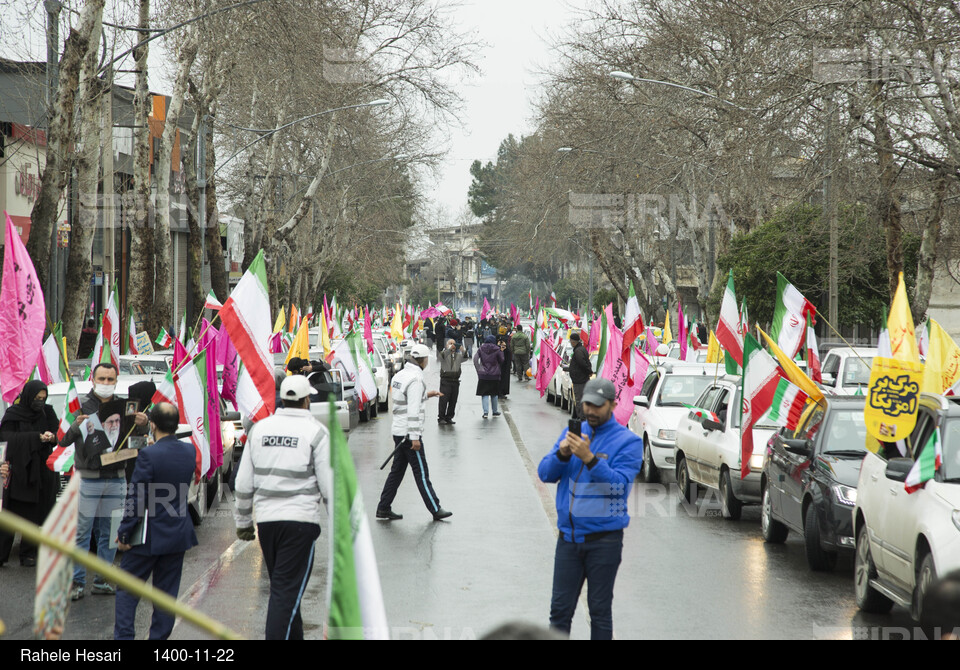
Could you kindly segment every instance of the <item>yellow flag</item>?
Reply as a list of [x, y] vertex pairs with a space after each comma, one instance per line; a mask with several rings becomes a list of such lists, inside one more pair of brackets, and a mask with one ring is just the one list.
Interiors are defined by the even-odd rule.
[[[923, 366], [919, 363], [879, 357], [874, 358], [871, 373], [870, 384], [865, 405], [864, 415], [868, 434], [880, 441], [893, 442], [904, 439], [909, 435], [915, 426], [918, 413], [920, 388], [923, 377]], [[868, 448], [872, 447], [870, 439], [867, 443]]]
[[324, 310], [321, 309], [320, 338], [321, 344], [324, 354], [324, 359], [328, 360], [332, 353], [332, 349], [330, 344], [329, 333], [325, 316]]
[[913, 320], [908, 301], [902, 271], [899, 275], [898, 286], [895, 293], [888, 318], [888, 328], [892, 358], [899, 361], [905, 361], [920, 364], [920, 359]]
[[669, 344], [673, 339], [672, 333], [670, 325], [670, 315], [668, 310], [666, 315], [665, 324], [663, 330], [663, 337], [661, 343], [665, 344]]
[[288, 352], [285, 362], [285, 367], [292, 358], [296, 357], [309, 360], [309, 329], [306, 318], [304, 318], [298, 329], [295, 337]]
[[285, 315], [285, 310], [282, 306], [274, 325], [273, 334], [281, 332], [286, 322]]
[[758, 327], [757, 329], [766, 342], [771, 351], [775, 356], [790, 382], [799, 387], [812, 400], [816, 402], [822, 402], [824, 399], [824, 394], [819, 388], [796, 364], [793, 360], [788, 357], [766, 333]]
[[711, 330], [710, 332], [706, 363], [719, 363], [723, 362], [723, 354], [719, 342], [716, 337], [714, 331]]
[[929, 334], [929, 343], [921, 390], [938, 394], [944, 393], [960, 381], [960, 348], [935, 320], [930, 319], [928, 324]]
[[289, 323], [288, 332], [294, 332], [300, 322], [300, 318], [299, 311], [295, 305], [291, 305], [291, 309]]
[[400, 305], [398, 304], [394, 311], [394, 317], [391, 323], [391, 336], [395, 339], [398, 344], [404, 339], [403, 323], [400, 315], [401, 313]]

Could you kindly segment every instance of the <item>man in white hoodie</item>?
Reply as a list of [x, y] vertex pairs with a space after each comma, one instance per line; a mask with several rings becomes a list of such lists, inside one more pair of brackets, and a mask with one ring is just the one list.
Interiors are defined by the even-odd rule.
[[332, 482], [329, 452], [329, 434], [327, 428], [311, 415], [309, 408], [312, 389], [306, 377], [292, 374], [281, 383], [280, 397], [284, 405], [273, 415], [253, 425], [239, 465], [235, 486], [237, 535], [242, 541], [256, 538], [252, 517], [255, 510], [259, 539], [271, 584], [266, 624], [266, 639], [303, 639], [303, 626], [300, 611], [301, 600], [312, 570], [315, 542], [320, 533], [319, 514], [321, 502], [326, 506]]
[[430, 481], [428, 467], [423, 449], [422, 434], [425, 417], [425, 405], [428, 398], [442, 396], [438, 391], [427, 392], [422, 373], [429, 360], [429, 351], [425, 345], [412, 346], [407, 364], [392, 380], [393, 415], [392, 432], [395, 446], [393, 465], [384, 486], [375, 518], [393, 521], [402, 519], [402, 515], [392, 511], [391, 506], [409, 464], [412, 470], [419, 490], [427, 508], [437, 521], [450, 517], [452, 513], [440, 507], [439, 500]]

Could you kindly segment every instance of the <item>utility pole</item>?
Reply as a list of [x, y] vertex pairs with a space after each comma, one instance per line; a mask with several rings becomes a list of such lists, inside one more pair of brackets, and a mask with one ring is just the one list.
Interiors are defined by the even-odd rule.
[[[48, 115], [47, 131], [50, 127], [49, 119], [52, 114], [59, 81], [59, 16], [62, 6], [60, 0], [45, 0], [44, 5], [47, 15], [47, 61], [45, 73], [45, 102]], [[61, 266], [63, 262], [59, 249], [60, 221], [56, 222], [51, 231], [50, 261], [47, 268], [48, 276], [46, 285], [51, 288], [49, 299], [48, 310], [52, 320], [58, 320], [62, 307], [64, 284]], [[42, 175], [42, 170], [38, 164], [38, 173]], [[59, 219], [59, 212], [56, 218]]]
[[834, 189], [832, 183], [832, 173], [835, 163], [834, 138], [834, 128], [837, 111], [833, 88], [828, 91], [827, 106], [827, 120], [824, 133], [825, 137], [825, 156], [822, 164], [824, 213], [829, 225], [829, 288], [828, 311], [830, 322], [834, 325], [838, 324], [838, 227]]

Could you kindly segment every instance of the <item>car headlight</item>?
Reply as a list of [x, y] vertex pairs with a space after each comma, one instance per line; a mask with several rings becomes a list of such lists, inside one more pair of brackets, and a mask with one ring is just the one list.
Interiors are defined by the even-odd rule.
[[960, 510], [954, 510], [952, 514], [952, 519], [955, 526], [960, 530]]
[[669, 440], [674, 441], [676, 438], [676, 430], [660, 429], [657, 435], [658, 439], [665, 440]]
[[755, 472], [759, 471], [763, 469], [764, 458], [764, 454], [765, 453], [761, 452], [751, 454], [749, 462], [749, 466], [751, 470]]
[[857, 489], [855, 488], [841, 485], [835, 485], [832, 489], [839, 503], [851, 507], [856, 505], [857, 495]]

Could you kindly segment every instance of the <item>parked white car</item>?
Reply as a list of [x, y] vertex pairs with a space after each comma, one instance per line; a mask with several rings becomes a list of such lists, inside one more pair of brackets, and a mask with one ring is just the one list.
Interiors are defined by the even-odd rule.
[[741, 382], [740, 376], [724, 376], [709, 384], [695, 404], [698, 409], [692, 410], [678, 424], [674, 452], [676, 477], [681, 500], [693, 504], [697, 499], [699, 486], [718, 491], [723, 517], [738, 520], [744, 504], [758, 504], [761, 500], [761, 480], [766, 444], [779, 427], [763, 424], [763, 417], [753, 429], [754, 451], [749, 461], [750, 472], [746, 478], [741, 478], [740, 406]]
[[389, 384], [391, 376], [389, 369], [378, 349], [375, 347], [373, 352], [368, 354], [374, 366], [373, 374], [376, 381], [378, 391], [377, 412], [388, 410], [388, 403], [390, 387]]
[[641, 477], [644, 482], [653, 483], [660, 481], [662, 473], [674, 473], [675, 467], [674, 452], [678, 424], [689, 412], [688, 406], [694, 405], [708, 385], [715, 381], [715, 366], [701, 367], [667, 363], [651, 366], [641, 388], [640, 394], [634, 397], [634, 410], [628, 423], [630, 430], [643, 439], [644, 449]]
[[[915, 619], [921, 619], [924, 596], [936, 579], [960, 568], [960, 405], [956, 400], [925, 393], [921, 395], [917, 425], [907, 442], [908, 456], [903, 458], [892, 444], [881, 454], [867, 453], [861, 468], [853, 517], [856, 542], [855, 565], [855, 592], [858, 608], [868, 612], [887, 613], [895, 603], [908, 608]], [[935, 429], [939, 429], [942, 445], [942, 465], [935, 477], [913, 493], [906, 493], [904, 480]]]
[[877, 348], [857, 347], [844, 347], [829, 349], [823, 359], [821, 370], [823, 380], [822, 387], [836, 395], [854, 395], [860, 392], [866, 395], [869, 384], [873, 358], [878, 354]]

